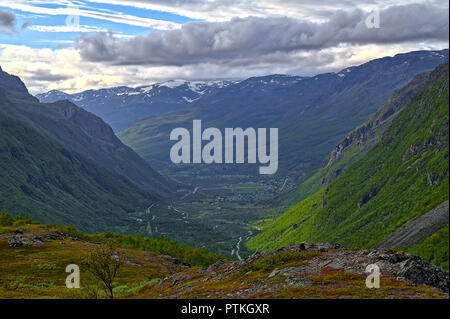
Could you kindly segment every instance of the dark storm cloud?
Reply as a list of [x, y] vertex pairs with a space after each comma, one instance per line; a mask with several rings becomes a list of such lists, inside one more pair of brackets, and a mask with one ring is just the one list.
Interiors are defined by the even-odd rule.
[[16, 17], [13, 12], [9, 11], [4, 11], [0, 9], [0, 33], [11, 33], [15, 32]]
[[32, 25], [31, 22], [27, 21], [28, 22], [23, 23], [21, 27], [21, 30], [23, 30], [31, 26]]
[[256, 17], [236, 18], [226, 22], [193, 22], [183, 25], [181, 29], [162, 32], [154, 32], [126, 40], [119, 40], [110, 33], [101, 33], [91, 36], [84, 36], [77, 40], [77, 48], [84, 60], [122, 65], [172, 65], [179, 66], [203, 63], [227, 63], [247, 65], [251, 61], [258, 61], [268, 56], [275, 60], [277, 55], [282, 59], [288, 54], [305, 51], [309, 52], [337, 46], [341, 44], [361, 45], [368, 44], [390, 44], [416, 41], [447, 41], [449, 32], [448, 11], [426, 4], [414, 4], [401, 6], [393, 6], [380, 11], [381, 28], [368, 28], [366, 22], [369, 12], [358, 10], [334, 12], [327, 22], [321, 23], [306, 22], [290, 18], [271, 17], [263, 18]]
[[55, 82], [69, 79], [72, 77], [68, 76], [59, 74], [54, 74], [50, 71], [48, 70], [38, 69], [40, 70], [33, 71], [31, 76], [28, 76], [27, 78], [34, 81], [39, 82]]

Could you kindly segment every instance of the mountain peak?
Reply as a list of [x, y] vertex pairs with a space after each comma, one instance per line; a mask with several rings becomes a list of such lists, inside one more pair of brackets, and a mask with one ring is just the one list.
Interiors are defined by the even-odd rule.
[[0, 90], [4, 91], [6, 96], [20, 99], [31, 100], [29, 99], [35, 100], [35, 98], [30, 95], [25, 85], [19, 77], [10, 74], [0, 69]]

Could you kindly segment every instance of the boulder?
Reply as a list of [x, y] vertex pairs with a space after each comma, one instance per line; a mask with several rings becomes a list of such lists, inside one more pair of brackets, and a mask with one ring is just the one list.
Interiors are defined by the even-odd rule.
[[416, 284], [423, 284], [436, 287], [443, 291], [447, 293], [449, 292], [449, 273], [436, 266], [422, 260], [418, 258], [412, 258], [405, 261], [401, 264], [399, 272], [397, 274], [398, 277], [402, 277]]
[[23, 246], [25, 243], [21, 235], [14, 235], [9, 239], [8, 243], [10, 247], [14, 247]]

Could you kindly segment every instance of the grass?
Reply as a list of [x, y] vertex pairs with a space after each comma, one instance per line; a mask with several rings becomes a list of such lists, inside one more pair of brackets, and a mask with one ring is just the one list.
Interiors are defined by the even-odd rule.
[[[22, 246], [14, 248], [9, 247], [6, 239], [1, 239], [0, 244], [0, 293], [0, 298], [87, 298], [91, 289], [95, 286], [96, 282], [88, 273], [83, 271], [82, 266], [80, 276], [82, 289], [68, 289], [65, 285], [65, 280], [68, 275], [65, 271], [67, 265], [74, 264], [82, 265], [81, 261], [89, 251], [99, 246], [97, 244], [80, 241], [65, 240], [47, 241], [41, 246]], [[175, 265], [153, 253], [123, 249], [118, 250], [135, 261], [139, 265], [124, 264], [118, 274], [116, 288], [119, 297], [124, 297], [134, 293], [141, 288], [178, 271], [185, 269], [182, 265]], [[31, 228], [27, 226], [25, 234], [30, 233], [39, 233], [40, 228]], [[105, 298], [104, 293], [99, 293], [98, 298]]]
[[302, 266], [306, 260], [310, 259], [319, 255], [320, 253], [311, 251], [297, 252], [285, 251], [287, 252], [281, 252], [269, 257], [263, 258], [258, 259], [247, 266], [241, 272], [256, 271], [267, 271], [272, 270], [278, 267], [282, 267], [284, 268], [289, 267]]
[[178, 259], [182, 262], [197, 266], [206, 266], [215, 263], [216, 261], [226, 258], [199, 248], [194, 248], [180, 244], [167, 238], [163, 237], [154, 238], [130, 235], [125, 235], [117, 233], [109, 232], [98, 234], [89, 234], [79, 231], [73, 226], [66, 226], [48, 225], [33, 221], [27, 217], [18, 217], [14, 218], [6, 213], [0, 213], [0, 233], [11, 233], [15, 228], [24, 226], [36, 233], [42, 233], [43, 230], [54, 230], [90, 243], [107, 244], [113, 244], [122, 248], [144, 251], [148, 251], [163, 255], [167, 255]]
[[[135, 297], [140, 298], [212, 298], [233, 298], [237, 296], [248, 299], [259, 298], [308, 299], [365, 298], [369, 299], [392, 298], [447, 298], [445, 295], [433, 288], [420, 285], [416, 286], [408, 282], [389, 277], [381, 277], [380, 289], [370, 289], [366, 287], [365, 282], [366, 276], [347, 272], [343, 269], [337, 269], [330, 267], [319, 269], [307, 266], [314, 258], [322, 256], [318, 251], [313, 254], [277, 252], [273, 255], [260, 258], [243, 268], [230, 269], [231, 264], [225, 264], [223, 268], [215, 272], [199, 272], [195, 270], [189, 270], [176, 278], [185, 278], [185, 280], [176, 281], [170, 280], [157, 286], [153, 285], [141, 289]], [[288, 276], [281, 271], [273, 276], [267, 276], [276, 269], [285, 268], [295, 264], [299, 272]]]

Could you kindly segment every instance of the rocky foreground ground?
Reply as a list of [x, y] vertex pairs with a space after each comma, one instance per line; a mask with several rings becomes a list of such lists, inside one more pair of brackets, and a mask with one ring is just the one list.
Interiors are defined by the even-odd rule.
[[[144, 288], [138, 297], [149, 298], [448, 298], [449, 273], [411, 254], [383, 249], [359, 250], [348, 250], [336, 244], [313, 244], [303, 243], [283, 248], [271, 254], [254, 254], [245, 260], [236, 262], [222, 261], [202, 269], [193, 269], [170, 276], [150, 287]], [[366, 266], [374, 263], [379, 267], [381, 274], [380, 289], [366, 287]]]
[[[182, 261], [166, 256], [159, 256], [153, 253], [119, 248], [119, 253], [126, 255], [126, 262], [119, 274], [115, 290], [117, 298], [448, 298], [449, 273], [411, 254], [384, 249], [350, 250], [335, 244], [315, 244], [301, 243], [267, 254], [256, 253], [241, 261], [223, 260], [207, 267], [192, 267]], [[98, 244], [84, 241], [53, 230], [31, 226], [23, 229], [15, 230], [0, 235], [0, 298], [97, 298], [103, 295], [93, 295], [89, 288], [90, 283], [81, 268], [81, 289], [73, 290], [65, 288], [65, 267], [69, 264], [78, 263], [85, 253], [100, 246]], [[366, 285], [366, 266], [375, 263], [381, 271], [380, 287], [369, 289]]]

